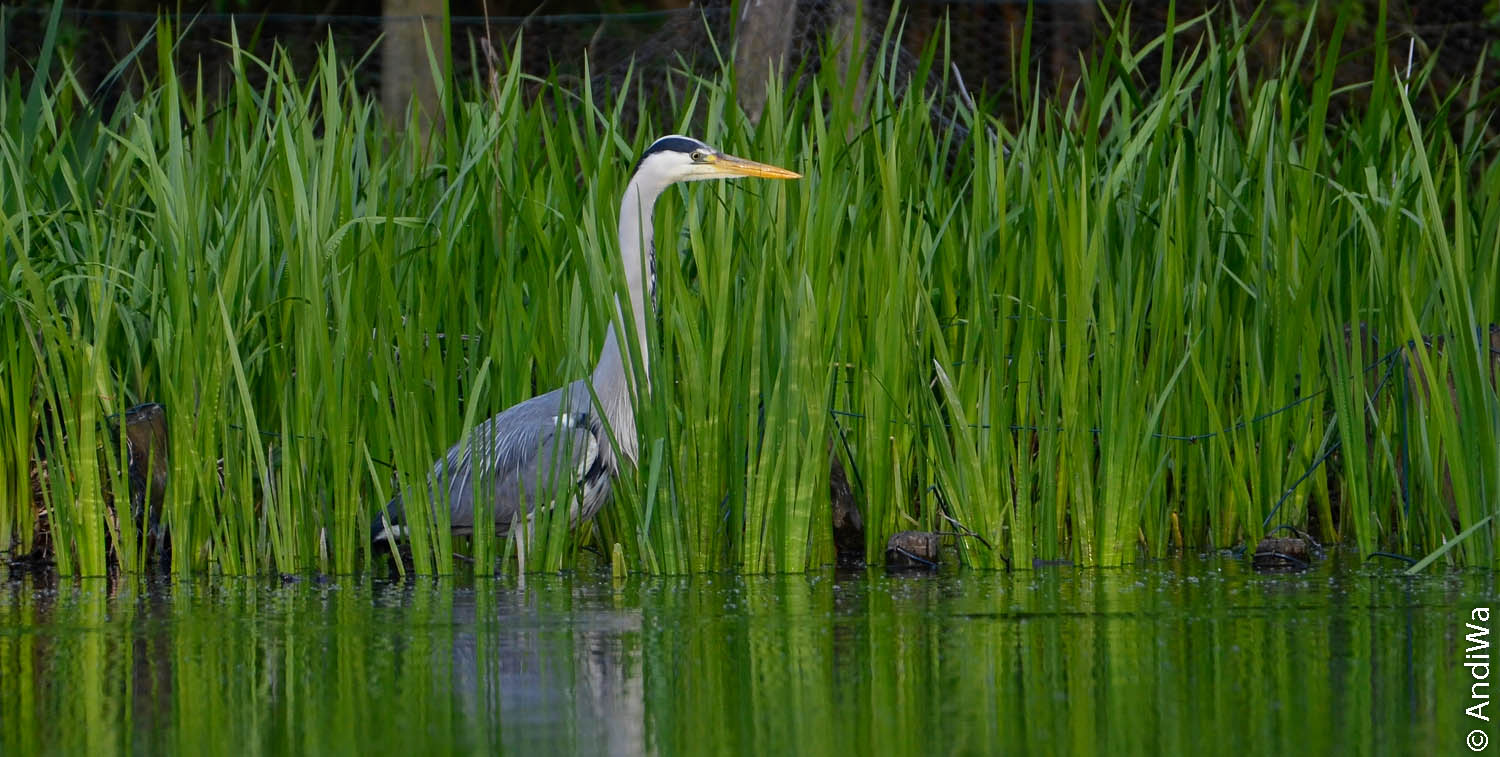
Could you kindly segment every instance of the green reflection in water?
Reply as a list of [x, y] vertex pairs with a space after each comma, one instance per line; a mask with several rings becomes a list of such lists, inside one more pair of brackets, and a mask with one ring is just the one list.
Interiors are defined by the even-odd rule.
[[199, 580], [193, 582], [0, 580], [0, 754], [89, 753], [282, 754], [481, 753], [1143, 754], [1464, 753], [1463, 737], [1479, 723], [1464, 716], [1472, 682], [1462, 665], [1469, 610], [1495, 596], [1494, 575], [1472, 573], [1412, 579], [1326, 567], [1301, 575], [1255, 575], [1235, 561], [1192, 561], [1099, 572], [1060, 568], [1010, 574], [739, 576], [636, 579], [618, 586], [596, 576], [388, 584]]

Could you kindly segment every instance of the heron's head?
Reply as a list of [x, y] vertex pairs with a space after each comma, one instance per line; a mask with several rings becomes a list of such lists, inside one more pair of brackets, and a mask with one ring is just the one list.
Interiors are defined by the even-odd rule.
[[677, 182], [744, 177], [779, 179], [800, 179], [800, 174], [776, 167], [728, 155], [696, 139], [678, 135], [669, 135], [656, 140], [642, 153], [635, 174], [638, 180], [660, 187]]

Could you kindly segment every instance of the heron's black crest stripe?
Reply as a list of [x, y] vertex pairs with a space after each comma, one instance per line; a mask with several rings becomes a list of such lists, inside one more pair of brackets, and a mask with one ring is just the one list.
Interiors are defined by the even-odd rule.
[[654, 243], [648, 245], [648, 263], [649, 277], [648, 282], [653, 311], [659, 313], [659, 305], [657, 300], [656, 279], [657, 268], [656, 270], [655, 248]]
[[657, 153], [670, 151], [684, 153], [690, 153], [696, 150], [712, 150], [707, 145], [694, 139], [680, 136], [667, 136], [656, 140], [642, 153], [633, 170], [638, 171], [643, 161], [650, 156]]

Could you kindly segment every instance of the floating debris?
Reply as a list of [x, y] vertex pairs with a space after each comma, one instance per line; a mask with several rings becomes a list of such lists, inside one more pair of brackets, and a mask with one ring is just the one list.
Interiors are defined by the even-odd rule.
[[938, 565], [942, 534], [933, 532], [913, 531], [903, 531], [892, 535], [888, 541], [886, 551], [886, 565], [891, 568], [922, 568], [935, 569]]
[[1258, 543], [1253, 558], [1253, 565], [1256, 570], [1265, 571], [1298, 571], [1310, 568], [1314, 560], [1323, 556], [1321, 547], [1310, 535], [1295, 529], [1287, 529], [1293, 532], [1294, 536], [1286, 537], [1267, 536]]
[[1036, 569], [1056, 567], [1072, 567], [1076, 564], [1070, 559], [1050, 559], [1034, 558], [1032, 562], [1032, 567]]

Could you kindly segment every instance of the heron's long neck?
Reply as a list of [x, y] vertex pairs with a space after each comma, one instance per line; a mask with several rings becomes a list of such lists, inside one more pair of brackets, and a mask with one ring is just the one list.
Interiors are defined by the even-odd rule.
[[[649, 368], [647, 345], [646, 295], [654, 283], [653, 263], [647, 258], [651, 253], [653, 237], [652, 210], [662, 188], [644, 185], [638, 175], [629, 183], [622, 199], [619, 217], [619, 242], [636, 336], [635, 347], [643, 368]], [[632, 372], [627, 354], [620, 344], [613, 320], [607, 330], [603, 348], [593, 376], [594, 386], [622, 451], [634, 461], [636, 444], [634, 416], [631, 401]], [[626, 318], [617, 296], [615, 304], [619, 321], [628, 329], [632, 319]], [[649, 391], [649, 383], [637, 395]]]

